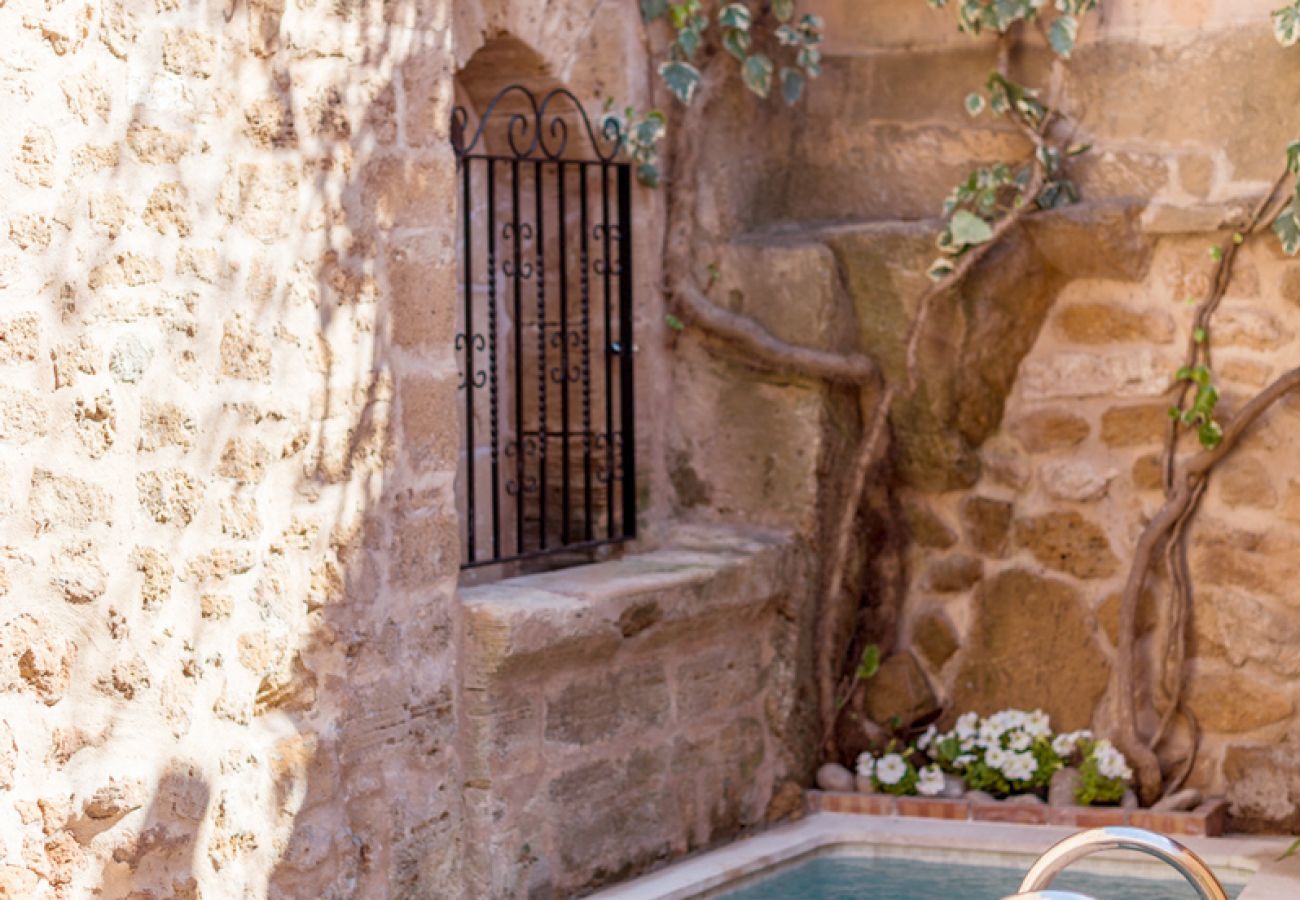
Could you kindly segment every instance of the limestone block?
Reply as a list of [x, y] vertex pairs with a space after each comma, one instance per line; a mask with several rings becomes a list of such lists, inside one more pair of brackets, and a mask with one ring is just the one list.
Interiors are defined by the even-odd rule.
[[939, 709], [938, 701], [928, 679], [912, 654], [907, 651], [895, 654], [884, 661], [876, 675], [865, 686], [866, 712], [870, 720], [885, 728], [896, 720], [903, 728]]
[[1055, 499], [1078, 502], [1089, 502], [1098, 500], [1105, 496], [1111, 483], [1118, 475], [1117, 470], [1104, 468], [1080, 459], [1064, 459], [1045, 462], [1039, 469], [1039, 478], [1047, 494]]
[[40, 319], [36, 314], [28, 313], [0, 320], [0, 364], [15, 364], [34, 361], [38, 356], [40, 345]]
[[71, 476], [58, 475], [42, 468], [35, 468], [32, 475], [29, 497], [29, 511], [38, 532], [44, 532], [59, 528], [85, 529], [95, 524], [112, 524], [110, 495], [102, 487]]
[[1188, 685], [1187, 702], [1202, 727], [1209, 733], [1240, 733], [1289, 718], [1295, 705], [1285, 691], [1238, 670], [1226, 670], [1209, 664], [1197, 662]]
[[983, 564], [980, 559], [960, 554], [954, 554], [939, 559], [930, 564], [926, 571], [925, 584], [930, 590], [942, 593], [959, 593], [969, 589], [983, 577]]
[[1176, 367], [1148, 348], [1141, 348], [1122, 355], [1078, 352], [1060, 352], [1048, 358], [1030, 358], [1022, 367], [1020, 388], [1025, 399], [1031, 401], [1102, 396], [1129, 397], [1157, 397], [1167, 390]]
[[912, 643], [918, 653], [937, 671], [954, 655], [959, 648], [958, 635], [945, 614], [936, 610], [924, 615], [911, 629]]
[[1084, 579], [1109, 577], [1118, 573], [1120, 564], [1111, 547], [1104, 530], [1075, 511], [1061, 511], [1018, 520], [1014, 527], [1016, 544], [1030, 551], [1040, 563], [1054, 570], [1064, 572]]
[[963, 501], [960, 508], [960, 514], [966, 537], [978, 552], [1001, 556], [1005, 550], [1013, 515], [1013, 506], [1010, 502], [993, 498], [972, 495]]
[[1029, 452], [1036, 453], [1068, 448], [1076, 446], [1089, 436], [1091, 428], [1087, 420], [1077, 414], [1061, 408], [1050, 408], [1032, 412], [1015, 419], [1008, 428]]

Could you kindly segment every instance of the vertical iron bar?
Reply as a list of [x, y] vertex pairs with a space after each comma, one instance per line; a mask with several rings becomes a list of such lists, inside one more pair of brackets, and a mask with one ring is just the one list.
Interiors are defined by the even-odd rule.
[[487, 158], [487, 268], [489, 302], [488, 313], [489, 394], [490, 417], [492, 535], [493, 559], [502, 557], [500, 528], [499, 465], [500, 454], [497, 340], [496, 224], [495, 209], [495, 161]]
[[582, 405], [584, 470], [583, 474], [584, 490], [584, 536], [587, 541], [593, 540], [592, 452], [590, 329], [590, 259], [588, 205], [588, 178], [590, 167], [579, 163], [579, 171], [581, 175], [580, 194], [581, 209], [580, 220], [581, 233], [580, 252], [581, 329], [582, 337]]
[[539, 549], [546, 549], [547, 449], [548, 442], [546, 396], [546, 355], [545, 262], [545, 228], [543, 194], [543, 161], [537, 160], [534, 166], [535, 177], [534, 192], [535, 197], [536, 283], [538, 346], [538, 423]]
[[615, 538], [615, 527], [613, 493], [613, 471], [614, 459], [612, 363], [613, 339], [611, 324], [611, 278], [612, 274], [609, 181], [609, 162], [603, 162], [601, 167], [602, 185], [602, 216], [604, 307], [604, 373], [606, 458], [605, 487], [609, 538]]
[[466, 440], [466, 462], [467, 470], [466, 489], [467, 511], [467, 560], [472, 563], [476, 560], [475, 470], [474, 457], [476, 449], [474, 434], [474, 343], [473, 308], [474, 278], [472, 249], [471, 160], [465, 158], [460, 165], [463, 178], [463, 188], [464, 302]]
[[518, 158], [511, 161], [512, 175], [512, 233], [514, 241], [514, 314], [513, 319], [514, 341], [514, 386], [516, 461], [516, 547], [519, 554], [524, 553], [524, 521], [525, 501], [524, 480], [525, 474], [524, 461], [522, 346], [522, 239], [519, 212], [520, 196], [519, 185], [520, 167]]
[[561, 404], [562, 425], [561, 430], [562, 500], [561, 543], [567, 545], [570, 541], [569, 527], [570, 511], [569, 394], [568, 331], [567, 274], [567, 217], [565, 189], [565, 163], [561, 160], [557, 165], [557, 181], [559, 254], [558, 258], [559, 310], [561, 334], [561, 383], [562, 387]]
[[637, 532], [635, 466], [636, 462], [633, 378], [634, 374], [634, 342], [632, 308], [633, 284], [632, 259], [633, 225], [631, 210], [631, 166], [623, 163], [618, 169], [619, 242], [619, 293], [620, 297], [619, 320], [619, 342], [621, 350], [620, 381], [620, 402], [622, 447], [623, 537], [634, 538]]

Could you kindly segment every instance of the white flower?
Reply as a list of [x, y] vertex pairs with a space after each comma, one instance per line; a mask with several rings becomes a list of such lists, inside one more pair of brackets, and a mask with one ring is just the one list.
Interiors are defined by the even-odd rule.
[[881, 784], [893, 786], [899, 783], [907, 773], [907, 764], [900, 754], [891, 753], [881, 757], [875, 767], [875, 777]]
[[993, 747], [988, 750], [985, 755], [985, 763], [992, 768], [998, 770], [1002, 770], [1007, 761], [1009, 754], [1000, 747]]
[[875, 764], [875, 757], [869, 752], [865, 752], [860, 754], [856, 761], [856, 771], [858, 775], [869, 778], [873, 775]]
[[936, 796], [943, 791], [945, 784], [944, 775], [937, 765], [930, 765], [920, 770], [917, 785], [917, 792], [926, 796]]
[[1023, 731], [1018, 730], [1010, 735], [1008, 742], [1008, 748], [1014, 751], [1026, 751], [1030, 746], [1032, 742], [1030, 735]]
[[933, 744], [938, 737], [937, 729], [932, 723], [926, 730], [918, 740], [917, 745], [920, 750], [925, 751]]
[[1006, 755], [1006, 760], [1001, 768], [1003, 773], [1010, 781], [1028, 781], [1038, 769], [1037, 759], [1031, 753], [1011, 753]]
[[955, 732], [957, 737], [964, 741], [972, 738], [976, 735], [979, 722], [978, 714], [972, 712], [964, 714], [957, 719], [955, 725]]
[[1094, 745], [1093, 752], [1099, 774], [1106, 778], [1127, 781], [1132, 778], [1133, 773], [1124, 756], [1107, 740], [1101, 740]]
[[1037, 709], [1028, 715], [1024, 727], [1025, 731], [1034, 739], [1050, 736], [1051, 731], [1050, 722], [1050, 718], [1042, 709]]
[[1066, 757], [1074, 752], [1081, 741], [1091, 741], [1093, 736], [1090, 730], [1082, 730], [1078, 731], [1063, 733], [1057, 736], [1052, 742], [1053, 751], [1059, 756]]
[[952, 765], [957, 768], [964, 768], [976, 762], [977, 758], [974, 754], [965, 753], [955, 758]]

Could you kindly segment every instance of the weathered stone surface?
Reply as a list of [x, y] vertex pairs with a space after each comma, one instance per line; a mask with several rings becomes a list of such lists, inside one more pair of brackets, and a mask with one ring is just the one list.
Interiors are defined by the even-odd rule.
[[[1098, 623], [1107, 635], [1113, 647], [1118, 645], [1119, 620], [1121, 597], [1120, 593], [1112, 593], [1104, 599], [1096, 612]], [[1149, 633], [1156, 626], [1156, 598], [1149, 590], [1144, 592], [1137, 608], [1136, 626], [1138, 639]]]
[[978, 582], [983, 577], [983, 564], [981, 560], [961, 554], [955, 554], [934, 561], [927, 569], [925, 583], [930, 590], [942, 593], [958, 593], [966, 590]]
[[1087, 420], [1069, 410], [1053, 408], [1033, 412], [1016, 419], [1010, 426], [1010, 430], [1029, 452], [1036, 453], [1068, 448], [1076, 446], [1089, 436], [1091, 429]]
[[[661, 665], [644, 665], [594, 680], [574, 682], [549, 698], [546, 704], [545, 740], [580, 746], [588, 746], [609, 738], [625, 728], [642, 729], [661, 724], [669, 711], [669, 694], [665, 671]], [[686, 698], [698, 695], [687, 693]]]
[[21, 444], [46, 435], [48, 427], [48, 409], [44, 399], [37, 393], [23, 389], [0, 384], [0, 439]]
[[836, 763], [826, 763], [819, 767], [816, 774], [816, 783], [822, 790], [838, 792], [852, 792], [855, 788], [855, 776], [845, 767]]
[[1015, 540], [1017, 545], [1029, 550], [1040, 563], [1049, 568], [1086, 579], [1108, 577], [1119, 572], [1119, 563], [1102, 528], [1074, 511], [1046, 513], [1040, 516], [1017, 520], [1015, 527]]
[[155, 521], [165, 524], [187, 525], [194, 519], [203, 495], [202, 486], [194, 477], [178, 468], [171, 468], [141, 472], [135, 479], [141, 505]]
[[1163, 440], [1169, 429], [1169, 404], [1147, 404], [1145, 405], [1112, 407], [1103, 414], [1101, 436], [1104, 443], [1111, 447], [1127, 447], [1153, 445]]
[[999, 556], [1005, 551], [1013, 515], [1013, 506], [1010, 502], [981, 496], [972, 496], [963, 501], [960, 511], [963, 528], [970, 543], [979, 552]]
[[1223, 773], [1227, 787], [1226, 795], [1230, 803], [1230, 825], [1244, 832], [1293, 833], [1300, 825], [1300, 759], [1294, 737], [1289, 737], [1277, 744], [1258, 746], [1243, 744], [1228, 747], [1224, 755]]
[[1198, 663], [1188, 684], [1186, 700], [1204, 730], [1208, 732], [1233, 734], [1245, 732], [1289, 718], [1295, 706], [1287, 694], [1239, 671], [1222, 669]]
[[1204, 795], [1202, 791], [1196, 788], [1186, 788], [1169, 795], [1156, 802], [1151, 808], [1153, 812], [1182, 812], [1194, 810], [1204, 801]]
[[1077, 459], [1050, 460], [1039, 467], [1039, 478], [1046, 492], [1054, 499], [1077, 502], [1088, 502], [1098, 500], [1105, 496], [1111, 483], [1119, 474], [1114, 469], [1105, 469], [1085, 460]]
[[1272, 509], [1278, 505], [1279, 498], [1268, 469], [1259, 457], [1247, 454], [1234, 454], [1221, 465], [1216, 473], [1220, 497], [1227, 506]]
[[1050, 781], [1048, 799], [1048, 805], [1052, 807], [1066, 807], [1078, 805], [1077, 795], [1082, 785], [1082, 776], [1078, 769], [1067, 766], [1054, 773]]
[[270, 342], [266, 336], [243, 320], [236, 318], [226, 324], [220, 346], [222, 374], [228, 378], [252, 381], [264, 381], [269, 379], [272, 355]]
[[943, 613], [937, 610], [926, 614], [912, 627], [912, 641], [915, 648], [937, 671], [953, 656], [959, 647], [957, 635], [952, 625]]
[[1172, 358], [1166, 360], [1149, 349], [1141, 348], [1125, 354], [1063, 352], [1046, 359], [1029, 359], [1022, 367], [1020, 389], [1027, 401], [1053, 400], [1104, 396], [1121, 397], [1152, 397], [1161, 395], [1167, 390], [1176, 367]]
[[923, 501], [915, 499], [904, 504], [904, 512], [909, 533], [915, 542], [924, 547], [947, 549], [955, 545], [957, 541], [957, 535], [951, 527]]
[[40, 319], [34, 314], [24, 314], [0, 320], [0, 364], [15, 364], [34, 361], [39, 353], [40, 341]]
[[938, 701], [928, 679], [910, 651], [895, 654], [884, 661], [875, 677], [868, 682], [865, 688], [867, 716], [873, 721], [885, 727], [896, 720], [904, 727], [928, 714], [938, 711]]
[[1071, 305], [1058, 314], [1057, 325], [1065, 338], [1076, 343], [1095, 345], [1106, 345], [1114, 343], [1139, 342], [1167, 343], [1173, 339], [1174, 329], [1172, 320], [1167, 314], [1136, 310], [1115, 304], [1082, 302]]
[[966, 710], [988, 714], [1004, 708], [1045, 709], [1059, 731], [1089, 727], [1095, 707], [1106, 689], [1108, 677], [1105, 660], [1090, 636], [1079, 595], [1066, 583], [1017, 569], [1004, 572], [982, 583], [975, 596], [974, 619], [960, 669], [953, 680], [949, 719]]
[[95, 546], [91, 541], [82, 540], [65, 543], [52, 558], [51, 582], [68, 602], [79, 604], [92, 602], [104, 594], [107, 586], [107, 577]]
[[57, 527], [84, 529], [94, 524], [111, 524], [111, 503], [109, 495], [103, 488], [74, 477], [56, 474], [41, 468], [35, 468], [32, 475], [29, 498], [29, 511], [38, 532], [50, 531]]
[[1163, 490], [1164, 466], [1161, 454], [1156, 453], [1142, 455], [1134, 462], [1131, 473], [1131, 477], [1134, 485], [1138, 490], [1146, 491]]

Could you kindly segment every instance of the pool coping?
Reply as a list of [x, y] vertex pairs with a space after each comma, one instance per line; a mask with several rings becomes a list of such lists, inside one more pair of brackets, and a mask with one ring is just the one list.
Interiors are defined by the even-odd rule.
[[[921, 850], [954, 854], [982, 853], [1021, 859], [1025, 866], [1054, 843], [1077, 832], [1078, 828], [993, 822], [909, 818], [818, 812], [798, 821], [781, 825], [593, 895], [594, 900], [683, 900], [706, 897], [767, 869], [840, 846], [862, 845], [896, 851], [901, 856]], [[1300, 897], [1300, 856], [1281, 863], [1277, 859], [1290, 843], [1288, 838], [1243, 836], [1225, 837], [1177, 837], [1216, 870], [1235, 870], [1252, 873], [1239, 900], [1283, 900]]]

